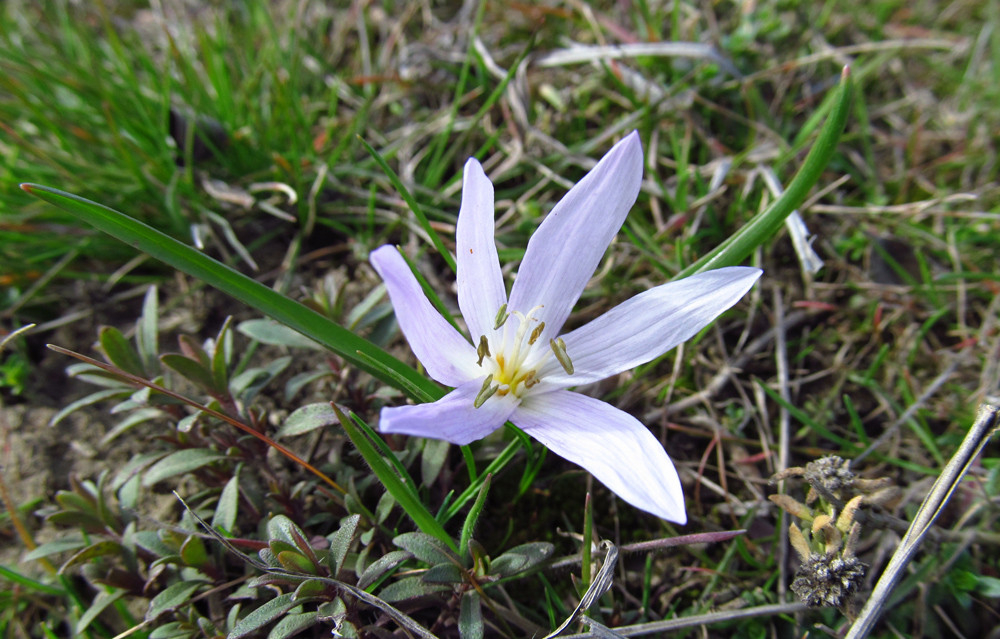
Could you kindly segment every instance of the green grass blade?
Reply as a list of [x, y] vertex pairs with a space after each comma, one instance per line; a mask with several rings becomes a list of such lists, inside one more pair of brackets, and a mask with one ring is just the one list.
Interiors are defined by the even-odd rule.
[[64, 589], [41, 582], [21, 574], [0, 564], [0, 577], [28, 589], [45, 594], [56, 596], [65, 596], [67, 593]]
[[488, 477], [494, 476], [512, 460], [523, 444], [519, 439], [509, 443], [505, 449], [501, 452], [463, 492], [448, 508], [438, 515], [438, 519], [441, 523], [445, 523], [458, 514], [467, 502], [478, 496], [480, 490]]
[[364, 432], [334, 404], [331, 404], [347, 435], [382, 484], [414, 522], [421, 531], [434, 537], [445, 543], [453, 550], [458, 550], [454, 542], [439, 523], [416, 496], [413, 490], [404, 483], [393, 468], [385, 461], [377, 448]]
[[679, 279], [705, 271], [739, 264], [759, 246], [766, 242], [784, 223], [786, 217], [804, 201], [809, 191], [816, 183], [836, 150], [836, 146], [845, 127], [852, 103], [852, 81], [849, 68], [845, 67], [831, 113], [801, 168], [784, 193], [765, 211], [756, 216], [742, 228], [712, 251], [679, 273], [675, 279]]
[[[442, 397], [444, 391], [433, 382], [375, 345], [299, 303], [172, 238], [115, 210], [77, 196], [50, 187], [23, 183], [22, 189], [77, 216], [102, 231], [190, 275], [252, 307], [325, 346], [349, 362], [386, 383], [411, 395], [414, 387], [433, 399]], [[386, 374], [386, 369], [391, 370], [395, 375]]]
[[375, 149], [362, 138], [359, 138], [364, 147], [377, 163], [418, 219], [419, 223], [430, 238], [435, 248], [445, 260], [453, 272], [457, 272], [457, 266], [454, 258], [445, 246], [436, 231], [432, 228], [428, 219], [416, 200], [397, 175]]

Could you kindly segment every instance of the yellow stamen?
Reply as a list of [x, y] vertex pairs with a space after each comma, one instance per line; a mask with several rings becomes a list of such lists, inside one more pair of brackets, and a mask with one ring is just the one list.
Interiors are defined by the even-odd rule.
[[478, 348], [477, 346], [478, 364], [481, 368], [484, 358], [491, 355], [487, 338], [484, 334], [480, 338]]
[[505, 323], [509, 316], [509, 313], [506, 312], [507, 306], [505, 302], [499, 309], [496, 315], [495, 321], [495, 325], [494, 330], [499, 330]]
[[493, 379], [493, 375], [490, 373], [484, 381], [483, 385], [474, 402], [474, 408], [478, 409], [480, 407], [491, 397], [497, 392], [499, 386], [491, 386]]
[[566, 372], [567, 374], [572, 375], [574, 372], [574, 367], [568, 355], [564, 341], [561, 337], [554, 340], [550, 340], [550, 346], [555, 356]]

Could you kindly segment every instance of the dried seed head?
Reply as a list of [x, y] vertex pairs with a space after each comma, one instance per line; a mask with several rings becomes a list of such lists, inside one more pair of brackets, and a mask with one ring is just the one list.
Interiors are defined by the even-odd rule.
[[852, 597], [860, 591], [863, 584], [867, 566], [854, 557], [843, 557], [839, 555], [814, 553], [799, 568], [791, 585], [792, 590], [808, 607], [818, 607], [829, 606], [844, 607], [848, 605]]
[[816, 486], [829, 492], [837, 494], [843, 488], [851, 486], [855, 480], [855, 476], [849, 469], [849, 461], [837, 456], [828, 456], [809, 463], [805, 466], [804, 479], [812, 486]]

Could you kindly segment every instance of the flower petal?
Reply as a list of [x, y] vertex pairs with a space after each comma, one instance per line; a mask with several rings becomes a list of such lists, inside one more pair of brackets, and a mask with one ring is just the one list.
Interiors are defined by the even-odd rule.
[[608, 488], [630, 504], [667, 520], [682, 524], [687, 523], [683, 493], [677, 472], [662, 446], [647, 428], [632, 416], [602, 401], [569, 391], [560, 390], [525, 399], [510, 418], [515, 424], [557, 454], [583, 467]]
[[637, 132], [633, 132], [613, 147], [584, 178], [573, 187], [554, 207], [530, 239], [510, 295], [510, 309], [526, 313], [538, 305], [544, 305], [544, 311], [535, 315], [546, 322], [546, 329], [541, 335], [543, 343], [556, 336], [635, 201], [639, 191], [643, 169], [642, 149]]
[[477, 377], [482, 377], [482, 371], [476, 364], [478, 358], [475, 349], [430, 303], [408, 265], [394, 246], [385, 245], [370, 253], [370, 262], [385, 282], [399, 325], [411, 348], [431, 377], [440, 383], [455, 387]]
[[474, 402], [482, 386], [483, 379], [466, 382], [435, 403], [382, 408], [378, 431], [385, 433], [396, 433], [445, 440], [458, 445], [465, 445], [484, 437], [503, 425], [517, 405], [517, 400], [512, 393], [502, 397], [494, 395], [478, 408], [474, 408]]
[[761, 269], [746, 267], [728, 267], [699, 274], [647, 290], [626, 301], [585, 325], [562, 336], [575, 370], [573, 375], [567, 375], [558, 362], [550, 362], [539, 372], [545, 383], [564, 388], [594, 382], [650, 361], [690, 338], [743, 297], [761, 275]]
[[480, 335], [492, 335], [497, 310], [508, 301], [494, 239], [494, 188], [478, 161], [471, 157], [466, 163], [463, 178], [462, 201], [456, 229], [458, 303], [469, 330], [472, 341], [476, 343]]

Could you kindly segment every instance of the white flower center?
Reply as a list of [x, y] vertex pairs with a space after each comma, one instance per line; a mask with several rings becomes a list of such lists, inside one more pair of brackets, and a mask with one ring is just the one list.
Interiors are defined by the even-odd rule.
[[[518, 399], [541, 381], [538, 373], [551, 357], [555, 356], [568, 374], [573, 374], [573, 366], [568, 356], [562, 339], [549, 340], [548, 348], [537, 344], [546, 324], [539, 317], [542, 305], [534, 307], [525, 314], [518, 311], [508, 312], [505, 304], [499, 309], [491, 339], [485, 335], [480, 336], [477, 351], [478, 363], [488, 374], [481, 390], [475, 401], [477, 408], [495, 394], [502, 396], [513, 393]], [[517, 321], [517, 326], [514, 330], [508, 320], [512, 315]]]

